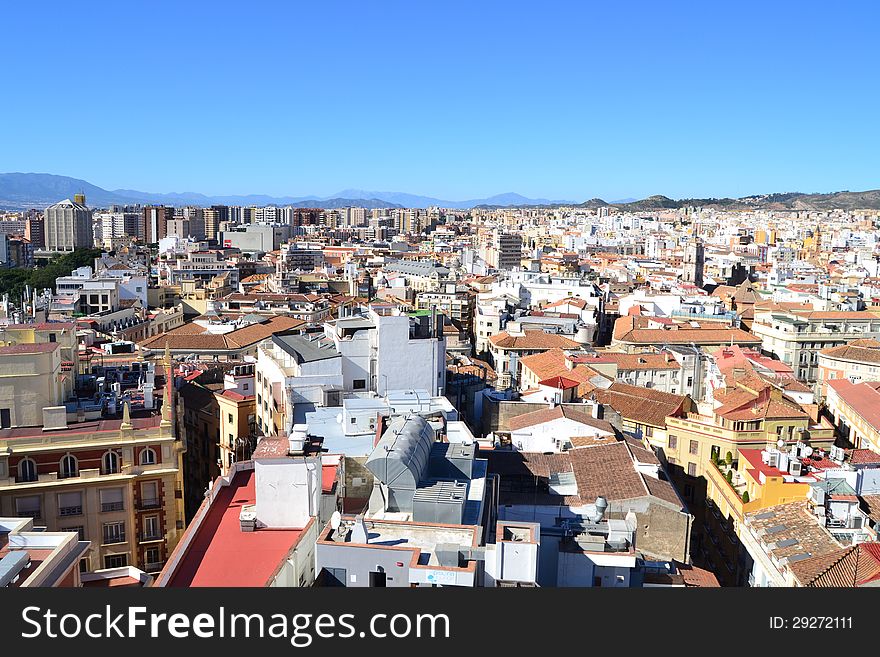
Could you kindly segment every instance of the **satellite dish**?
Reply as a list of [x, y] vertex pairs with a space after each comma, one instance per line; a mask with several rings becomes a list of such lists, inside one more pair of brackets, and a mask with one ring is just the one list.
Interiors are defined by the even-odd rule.
[[812, 447], [807, 446], [803, 451], [803, 455], [807, 457], [812, 456], [813, 452], [814, 451]]
[[777, 442], [777, 445], [780, 449], [784, 447], [785, 446], [785, 442], [784, 440], [780, 438]]
[[341, 424], [343, 421], [343, 416], [341, 413], [336, 415], [335, 419], [338, 424]]
[[338, 530], [341, 523], [341, 515], [338, 511], [334, 511], [331, 517], [330, 522], [331, 526], [334, 531]]

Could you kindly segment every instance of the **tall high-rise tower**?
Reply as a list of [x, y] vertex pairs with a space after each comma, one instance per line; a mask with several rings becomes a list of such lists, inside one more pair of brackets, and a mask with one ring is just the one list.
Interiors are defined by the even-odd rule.
[[74, 201], [67, 199], [48, 207], [44, 214], [45, 245], [48, 251], [57, 252], [68, 252], [80, 248], [91, 248], [93, 244], [93, 219], [92, 212], [85, 204], [85, 196], [77, 193]]

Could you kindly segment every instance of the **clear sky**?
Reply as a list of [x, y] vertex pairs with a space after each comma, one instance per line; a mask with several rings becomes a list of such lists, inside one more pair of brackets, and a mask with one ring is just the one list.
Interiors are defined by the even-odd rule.
[[596, 196], [609, 200], [663, 194], [673, 197], [732, 196], [779, 191], [823, 192], [880, 188], [880, 2], [714, 2], [476, 1], [242, 2], [39, 2], [2, 3], [0, 51], [0, 171], [46, 172], [82, 178], [107, 189], [126, 188], [152, 192], [195, 191], [210, 194], [330, 195], [344, 188], [408, 192], [459, 201], [513, 190], [527, 196], [581, 201]]

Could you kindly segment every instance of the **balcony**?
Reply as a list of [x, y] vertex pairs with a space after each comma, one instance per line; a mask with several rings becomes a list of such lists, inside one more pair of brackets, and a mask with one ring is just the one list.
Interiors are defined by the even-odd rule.
[[103, 538], [102, 545], [109, 545], [122, 543], [126, 543], [127, 541], [125, 532], [122, 532], [109, 535], [105, 534]]
[[59, 508], [59, 516], [63, 517], [74, 516], [82, 515], [82, 505], [76, 506], [67, 506]]
[[101, 512], [111, 512], [120, 511], [124, 510], [124, 502], [110, 502], [101, 504]]
[[148, 573], [151, 574], [160, 572], [164, 566], [164, 562], [148, 562], [144, 564], [143, 570]]
[[137, 505], [137, 510], [145, 510], [158, 509], [161, 505], [161, 501], [157, 498], [145, 498], [141, 499]]
[[139, 542], [144, 542], [159, 541], [164, 540], [164, 535], [157, 531], [152, 531], [150, 532], [144, 532], [139, 538]]
[[747, 484], [745, 479], [735, 466], [729, 466], [724, 463], [717, 463], [713, 462], [707, 470], [707, 476], [717, 490], [718, 494], [726, 503], [737, 520], [742, 520], [743, 506], [743, 495], [747, 490]]

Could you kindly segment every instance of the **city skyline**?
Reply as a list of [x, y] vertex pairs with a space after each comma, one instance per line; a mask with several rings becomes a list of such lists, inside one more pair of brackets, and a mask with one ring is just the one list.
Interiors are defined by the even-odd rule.
[[[134, 186], [151, 191], [194, 190], [204, 194], [331, 195], [344, 188], [387, 189], [462, 201], [512, 191], [527, 197], [580, 201], [595, 197], [616, 200], [663, 194], [672, 198], [734, 197], [787, 191], [824, 192], [880, 188], [872, 162], [880, 137], [870, 126], [878, 92], [865, 82], [877, 68], [878, 55], [870, 49], [873, 6], [859, 2], [830, 14], [817, 4], [734, 9], [691, 5], [661, 8], [635, 2], [630, 12], [594, 7], [562, 7], [538, 11], [523, 5], [428, 8], [400, 4], [380, 13], [365, 7], [266, 7], [245, 15], [226, 3], [210, 14], [160, 3], [160, 8], [63, 6], [38, 17], [19, 7], [9, 8], [9, 21], [22, 27], [8, 34], [8, 87], [18, 89], [21, 99], [73, 94], [73, 103], [9, 102], [0, 111], [0, 171], [46, 171], [84, 178], [110, 190]], [[41, 49], [29, 47], [28, 38], [41, 32]], [[65, 46], [75, 34], [81, 35], [74, 51]], [[846, 96], [857, 88], [858, 101]]]

